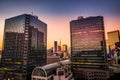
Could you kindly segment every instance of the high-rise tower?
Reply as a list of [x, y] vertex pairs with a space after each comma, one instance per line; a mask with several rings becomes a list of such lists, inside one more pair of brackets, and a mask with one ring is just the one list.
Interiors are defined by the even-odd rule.
[[[103, 17], [101, 16], [97, 16], [95, 17], [90, 17], [86, 18], [80, 17], [76, 20], [71, 21], [70, 24], [70, 28], [71, 44], [71, 55], [72, 69], [76, 78], [83, 79], [103, 79], [107, 77], [103, 77], [107, 74], [105, 71], [107, 69], [106, 58], [106, 53], [105, 36], [104, 26]], [[99, 76], [101, 73], [103, 76]], [[94, 77], [90, 77], [91, 74]], [[98, 76], [100, 77], [95, 77]], [[89, 74], [90, 72], [90, 76]]]
[[37, 16], [35, 16], [28, 14], [21, 14], [23, 15], [16, 16], [5, 20], [4, 37], [3, 41], [3, 45], [2, 62], [2, 67], [10, 68], [7, 70], [13, 70], [13, 72], [12, 78], [13, 76], [15, 80], [21, 79], [19, 80], [30, 80], [31, 75], [30, 77], [32, 71], [34, 67], [39, 66], [45, 65], [46, 63], [46, 57], [47, 37], [47, 24], [39, 20]]
[[115, 48], [115, 44], [116, 42], [120, 42], [120, 31], [118, 30], [114, 30], [116, 31], [112, 31], [107, 33], [108, 37], [108, 46], [111, 48], [109, 49], [114, 49]]
[[58, 47], [57, 41], [54, 41], [54, 49], [53, 47], [54, 51], [53, 49], [54, 53], [57, 53], [57, 48], [58, 50], [57, 45]]

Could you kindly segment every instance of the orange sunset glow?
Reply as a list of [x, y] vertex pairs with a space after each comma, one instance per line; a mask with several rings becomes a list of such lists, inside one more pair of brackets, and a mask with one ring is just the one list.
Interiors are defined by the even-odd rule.
[[[47, 35], [49, 36], [47, 37], [47, 47], [48, 49], [51, 48], [53, 46], [53, 41], [57, 40], [56, 41], [60, 41], [61, 40], [62, 44], [67, 44], [68, 46], [70, 46], [70, 29], [69, 28], [70, 26], [69, 26], [69, 23], [72, 20], [76, 19], [78, 15], [77, 14], [75, 18], [66, 18], [66, 17], [61, 18], [61, 17], [56, 17], [56, 18], [53, 18], [51, 17], [49, 20], [45, 20], [43, 19], [45, 22], [47, 22], [48, 25], [48, 34]], [[105, 30], [106, 32], [113, 31], [113, 30], [119, 30], [120, 29], [119, 21], [120, 21], [120, 18], [117, 18], [115, 17], [115, 18], [107, 18], [107, 17], [104, 17], [104, 25], [105, 25]], [[3, 31], [4, 31], [4, 26], [2, 26], [2, 25], [4, 25], [4, 21], [3, 24], [1, 25], [0, 26], [2, 26], [0, 29], [0, 49], [2, 49]], [[40, 16], [39, 16], [40, 19]]]

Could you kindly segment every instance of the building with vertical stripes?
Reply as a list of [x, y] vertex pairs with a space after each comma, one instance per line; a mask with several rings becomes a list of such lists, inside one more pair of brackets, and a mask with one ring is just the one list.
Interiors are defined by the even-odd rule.
[[46, 64], [46, 58], [47, 52], [46, 54], [47, 40], [47, 24], [38, 19], [38, 17], [30, 14], [24, 14], [20, 15], [6, 19], [5, 22], [4, 34], [3, 45], [2, 62], [2, 67], [6, 69], [7, 70], [1, 69], [2, 70], [7, 72], [11, 72], [12, 75], [8, 76], [4, 75], [5, 76], [1, 79], [3, 80], [5, 79], [10, 80], [14, 79], [15, 80], [30, 80], [30, 76], [34, 67], [38, 66], [42, 66]]
[[[79, 79], [85, 80], [89, 80], [106, 79], [109, 77], [107, 76], [108, 72], [106, 70], [108, 69], [106, 55], [106, 45], [105, 38], [104, 21], [102, 16], [89, 17], [85, 18], [84, 19], [81, 15], [77, 20], [72, 20], [70, 23], [70, 28], [71, 50], [71, 65], [73, 73], [73, 74], [77, 80], [81, 80]], [[106, 73], [103, 75], [102, 77], [102, 73]], [[95, 74], [99, 77], [94, 76]]]

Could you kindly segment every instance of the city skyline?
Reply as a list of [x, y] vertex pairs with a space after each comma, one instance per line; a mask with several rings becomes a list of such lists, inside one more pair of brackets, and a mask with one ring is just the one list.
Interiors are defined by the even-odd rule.
[[119, 0], [109, 0], [109, 3], [108, 0], [71, 0], [60, 1], [60, 0], [39, 0], [27, 0], [23, 1], [15, 0], [10, 1], [8, 0], [1, 0], [0, 3], [0, 17], [1, 15], [0, 24], [0, 51], [2, 48], [3, 33], [4, 29], [5, 19], [18, 15], [26, 13], [36, 15], [40, 18], [39, 19], [47, 23], [48, 27], [48, 33], [47, 48], [49, 48], [53, 46], [54, 41], [58, 41], [61, 40], [62, 44], [67, 44], [70, 48], [70, 34], [69, 23], [71, 20], [75, 20], [78, 16], [83, 16], [87, 17], [92, 16], [97, 16], [101, 15], [104, 16], [104, 20], [105, 30], [106, 32], [120, 29], [120, 23], [119, 25], [120, 17], [120, 12], [119, 8], [120, 2]]

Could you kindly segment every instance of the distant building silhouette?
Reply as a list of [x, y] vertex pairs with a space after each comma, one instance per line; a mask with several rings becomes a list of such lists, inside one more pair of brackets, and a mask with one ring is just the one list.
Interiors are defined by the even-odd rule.
[[60, 60], [60, 56], [56, 56], [52, 55], [51, 56], [47, 56], [47, 64], [51, 64], [57, 62], [61, 61]]
[[[47, 24], [39, 20], [37, 16], [35, 16], [28, 14], [21, 14], [23, 15], [16, 16], [5, 20], [4, 36], [3, 43], [2, 63], [2, 67], [8, 69], [6, 71], [11, 72], [10, 76], [5, 76], [5, 74], [1, 80], [7, 79], [12, 80], [11, 78], [13, 78], [15, 80], [30, 80], [32, 71], [34, 67], [39, 66], [45, 65], [46, 64], [46, 60], [47, 52], [46, 54], [47, 40]], [[4, 71], [4, 69], [2, 70]]]
[[53, 54], [53, 47], [51, 47], [51, 48], [47, 50], [47, 56], [52, 56]]
[[63, 44], [65, 45], [62, 45], [62, 51], [67, 51], [67, 45]]
[[67, 45], [63, 44], [65, 45], [62, 45], [62, 46], [63, 58], [68, 58], [68, 52]]
[[79, 16], [77, 20], [72, 20], [70, 23], [70, 28], [71, 44], [71, 63], [72, 69], [74, 73], [76, 80], [82, 79], [83, 80], [90, 80], [105, 79], [109, 78], [109, 73], [106, 71], [108, 68], [106, 56], [106, 47], [105, 38], [104, 23], [103, 18], [102, 16], [90, 17], [84, 18], [81, 16], [80, 18]]
[[54, 45], [53, 50], [54, 48], [53, 52], [56, 53], [57, 53], [57, 48], [58, 50], [57, 46], [58, 47], [57, 41], [54, 41]]

